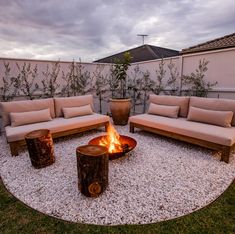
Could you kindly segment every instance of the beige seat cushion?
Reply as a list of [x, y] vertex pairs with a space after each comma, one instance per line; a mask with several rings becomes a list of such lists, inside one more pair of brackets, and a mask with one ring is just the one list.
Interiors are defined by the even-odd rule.
[[13, 127], [29, 124], [43, 122], [52, 120], [50, 113], [50, 109], [43, 109], [45, 110], [33, 111], [24, 112], [14, 113], [10, 113], [11, 125]]
[[48, 129], [52, 132], [50, 133], [55, 133], [74, 129], [84, 127], [89, 127], [87, 126], [103, 123], [109, 121], [109, 117], [107, 116], [94, 113], [95, 114], [85, 116], [81, 116], [73, 118], [68, 119], [62, 118], [64, 117], [58, 118], [56, 118], [51, 121], [47, 122], [38, 123], [21, 126], [15, 127], [8, 126], [5, 128], [6, 132], [7, 141], [10, 142], [21, 140], [23, 140], [25, 135], [31, 131], [39, 129]]
[[180, 106], [179, 116], [182, 117], [187, 117], [188, 111], [189, 101], [189, 97], [185, 97], [173, 96], [163, 95], [163, 96], [151, 94], [150, 96], [149, 94], [149, 102], [161, 105], [176, 106]]
[[93, 112], [92, 109], [90, 105], [84, 105], [86, 106], [76, 107], [62, 108], [64, 117], [65, 119], [79, 116], [89, 115], [94, 113]]
[[187, 121], [187, 118], [180, 118], [176, 119], [153, 115], [145, 114], [140, 115], [129, 117], [129, 121], [135, 123], [162, 130], [187, 136], [196, 138], [215, 143], [224, 145], [229, 146], [233, 145], [235, 142], [235, 127], [228, 128], [212, 125], [196, 122]]
[[188, 115], [187, 120], [192, 121], [200, 122], [205, 123], [216, 125], [224, 127], [231, 127], [231, 123], [233, 116], [233, 112], [231, 111], [215, 111], [198, 108], [194, 107], [191, 107], [190, 106]]
[[2, 119], [3, 125], [4, 127], [11, 124], [10, 119], [10, 113], [12, 112], [17, 113], [15, 112], [20, 112], [35, 111], [49, 108], [50, 109], [50, 113], [52, 118], [55, 118], [55, 116], [54, 101], [52, 98], [50, 98], [46, 99], [28, 100], [21, 101], [3, 102], [0, 103], [2, 112]]
[[91, 105], [92, 109], [93, 110], [94, 110], [93, 101], [93, 96], [91, 95], [85, 95], [81, 96], [68, 97], [62, 98], [54, 98], [55, 103], [56, 117], [61, 117], [63, 116], [63, 112], [62, 108], [75, 107], [77, 107], [87, 105]]
[[148, 114], [152, 114], [157, 115], [164, 116], [172, 118], [177, 118], [178, 116], [179, 111], [180, 107], [178, 106], [172, 106], [160, 105], [152, 103], [150, 103], [148, 111]]
[[222, 111], [232, 111], [233, 113], [232, 126], [235, 126], [235, 100], [225, 99], [210, 98], [194, 97], [190, 97], [190, 106], [196, 107], [204, 109]]

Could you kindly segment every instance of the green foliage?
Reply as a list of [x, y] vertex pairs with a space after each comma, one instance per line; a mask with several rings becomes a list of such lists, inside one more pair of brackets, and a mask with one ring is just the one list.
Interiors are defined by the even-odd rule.
[[144, 94], [143, 97], [143, 113], [145, 113], [146, 109], [146, 103], [148, 98], [148, 94], [150, 91], [153, 92], [153, 87], [155, 86], [155, 82], [151, 79], [150, 80], [150, 75], [149, 71], [147, 71], [143, 73], [143, 78], [141, 84], [141, 89], [142, 89]]
[[103, 73], [105, 66], [103, 65], [98, 64], [96, 67], [95, 71], [93, 72], [93, 76], [95, 80], [95, 82], [93, 86], [93, 90], [95, 91], [97, 98], [98, 96], [99, 102], [99, 113], [102, 113], [102, 102], [104, 99], [104, 95], [107, 91], [108, 79], [108, 74], [104, 75]]
[[115, 60], [115, 62], [113, 72], [113, 76], [116, 78], [114, 78], [117, 83], [116, 88], [118, 92], [118, 97], [121, 98], [126, 98], [126, 92], [127, 74], [128, 69], [131, 65], [131, 62], [132, 58], [129, 52], [125, 52], [124, 54], [124, 58], [122, 60], [118, 59]]
[[146, 108], [146, 104], [148, 97], [148, 93], [153, 91], [153, 87], [155, 86], [155, 82], [150, 78], [150, 73], [148, 70], [144, 72], [140, 70], [139, 66], [137, 65], [134, 69], [134, 73], [128, 84], [128, 89], [133, 102], [134, 113], [135, 111], [136, 105], [143, 105], [143, 113], [145, 112]]
[[156, 82], [153, 92], [158, 95], [163, 91], [165, 87], [163, 81], [165, 77], [166, 73], [166, 70], [164, 68], [165, 63], [163, 59], [161, 59], [161, 62], [159, 64], [159, 70], [156, 70], [157, 79]]
[[136, 111], [136, 106], [141, 104], [141, 85], [142, 77], [143, 72], [140, 69], [139, 65], [136, 65], [133, 70], [132, 74], [131, 75], [129, 80], [128, 78], [127, 87], [128, 95], [132, 98], [133, 110], [134, 114]]
[[161, 59], [158, 69], [156, 71], [157, 78], [152, 92], [158, 95], [162, 93], [163, 92], [164, 94], [177, 95], [179, 90], [179, 81], [178, 83], [179, 77], [179, 73], [174, 63], [173, 63], [171, 59], [170, 62], [167, 66], [167, 67], [169, 70], [170, 75], [167, 80], [167, 78], [166, 76], [165, 63], [163, 59]]
[[179, 74], [175, 65], [171, 60], [167, 67], [168, 67], [170, 74], [170, 75], [167, 80], [166, 72], [165, 67], [164, 69], [165, 63], [163, 59], [159, 62], [159, 67], [157, 71], [156, 69], [157, 79], [155, 80], [151, 79], [150, 74], [150, 73], [147, 69], [145, 72], [141, 71], [138, 65], [134, 68], [134, 72], [129, 80], [128, 85], [128, 90], [131, 97], [132, 97], [133, 103], [134, 113], [135, 111], [135, 106], [138, 105], [142, 104], [143, 106], [143, 114], [146, 110], [146, 101], [147, 103], [149, 93], [154, 93], [158, 95], [162, 92], [166, 94], [175, 95], [177, 95], [179, 88], [178, 80], [179, 78]]
[[4, 61], [4, 66], [5, 70], [4, 75], [2, 78], [3, 82], [3, 86], [1, 87], [0, 88], [1, 98], [4, 102], [12, 100], [17, 94], [19, 89], [20, 84], [18, 79], [12, 76], [11, 75], [11, 69], [9, 63], [5, 62]]
[[73, 90], [72, 90], [74, 77], [75, 76], [74, 73], [75, 62], [74, 61], [69, 65], [68, 70], [69, 70], [66, 74], [63, 70], [62, 73], [62, 78], [65, 82], [65, 86], [64, 84], [61, 91], [62, 95], [62, 96], [66, 96], [68, 97], [73, 96]]
[[165, 91], [165, 94], [176, 95], [179, 93], [179, 82], [178, 84], [179, 77], [179, 73], [175, 65], [172, 61], [172, 60], [171, 58], [170, 62], [167, 67], [168, 67], [170, 74], [170, 76], [167, 81], [167, 87], [169, 88], [169, 92]]
[[16, 63], [19, 73], [16, 79], [15, 80], [15, 86], [18, 86], [20, 90], [25, 96], [31, 100], [34, 99], [34, 95], [35, 91], [39, 89], [39, 87], [37, 83], [35, 83], [35, 80], [38, 75], [37, 70], [37, 64], [33, 67], [35, 68], [31, 68], [31, 64], [29, 63], [28, 62], [28, 66], [25, 62], [22, 67], [17, 63]]
[[109, 88], [111, 92], [111, 97], [114, 98], [118, 96], [119, 81], [118, 80], [114, 73], [114, 65], [111, 65], [110, 68], [109, 76], [108, 78], [108, 82]]
[[69, 71], [66, 75], [62, 70], [62, 78], [65, 82], [65, 84], [62, 89], [62, 94], [65, 94], [65, 96], [70, 96], [83, 95], [91, 91], [92, 89], [92, 77], [91, 77], [89, 72], [84, 69], [86, 68], [82, 65], [81, 61], [77, 62], [75, 62], [73, 61], [69, 66]]
[[212, 90], [212, 86], [213, 88], [216, 84], [217, 86], [217, 81], [212, 83], [210, 82], [205, 81], [205, 74], [208, 69], [207, 66], [209, 62], [204, 59], [199, 61], [199, 65], [195, 72], [188, 75], [182, 77], [182, 86], [186, 88], [186, 91], [188, 95], [192, 96], [207, 97], [208, 93], [208, 91]]
[[92, 91], [92, 78], [90, 74], [90, 72], [86, 71], [84, 66], [82, 65], [81, 61], [77, 63], [76, 64], [76, 74], [79, 74], [76, 77], [74, 84], [75, 95], [80, 94], [78, 95], [83, 95], [88, 93]]
[[43, 71], [42, 73], [44, 77], [44, 79], [40, 82], [42, 82], [42, 86], [43, 96], [49, 98], [54, 97], [56, 93], [57, 90], [60, 86], [57, 81], [60, 70], [60, 65], [59, 61], [55, 63], [53, 63], [52, 62], [51, 67], [50, 69], [48, 63], [47, 66], [46, 71]]

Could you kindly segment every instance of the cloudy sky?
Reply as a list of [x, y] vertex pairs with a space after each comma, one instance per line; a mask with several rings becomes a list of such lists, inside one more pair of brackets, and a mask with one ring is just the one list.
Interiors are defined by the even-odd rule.
[[11, 58], [18, 58], [60, 60], [68, 61], [81, 59], [88, 62], [141, 45], [143, 40], [136, 34], [149, 34], [144, 43], [179, 50], [200, 43], [235, 32], [235, 0], [229, 0], [113, 0], [0, 0], [0, 57]]

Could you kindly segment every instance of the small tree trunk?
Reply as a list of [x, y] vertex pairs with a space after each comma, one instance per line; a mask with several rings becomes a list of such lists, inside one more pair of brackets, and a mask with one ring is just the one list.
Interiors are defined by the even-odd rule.
[[146, 103], [147, 99], [146, 101], [147, 97], [147, 92], [148, 91], [144, 90], [144, 98], [143, 109], [143, 113], [145, 113], [146, 109]]
[[102, 96], [100, 92], [99, 97], [99, 113], [102, 114]]
[[26, 134], [25, 138], [29, 153], [30, 158], [32, 165], [36, 168], [42, 168], [52, 164], [55, 162], [54, 152], [53, 141], [49, 130], [45, 129], [39, 129], [41, 130], [36, 130]]
[[107, 148], [103, 146], [95, 145], [85, 145], [79, 147], [76, 149], [77, 159], [77, 165], [78, 177], [79, 183], [78, 183], [81, 193], [88, 197], [96, 197], [104, 191], [108, 185], [108, 168], [109, 158]]

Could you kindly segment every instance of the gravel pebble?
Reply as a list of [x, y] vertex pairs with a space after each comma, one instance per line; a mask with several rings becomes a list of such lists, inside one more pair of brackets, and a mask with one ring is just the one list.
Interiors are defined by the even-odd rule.
[[12, 157], [4, 136], [0, 137], [1, 150], [0, 155], [0, 173], [3, 181], [8, 190], [20, 200], [35, 209], [49, 215], [65, 220], [76, 222], [103, 225], [134, 224], [140, 224], [153, 223], [182, 216], [204, 207], [215, 199], [226, 190], [235, 177], [235, 154], [231, 155], [229, 164], [219, 161], [220, 155], [210, 150], [158, 136], [154, 134], [138, 131], [134, 134], [128, 133], [128, 127], [116, 127], [119, 133], [133, 137], [137, 140], [137, 147], [125, 157], [120, 159], [109, 162], [109, 185], [105, 192], [97, 198], [88, 198], [82, 195], [78, 189], [77, 183], [76, 146], [87, 144], [90, 139], [105, 133], [100, 130], [95, 130], [75, 136], [61, 138], [54, 141], [56, 161], [53, 165], [40, 169], [34, 169], [31, 165], [27, 150], [21, 151], [19, 157]]

